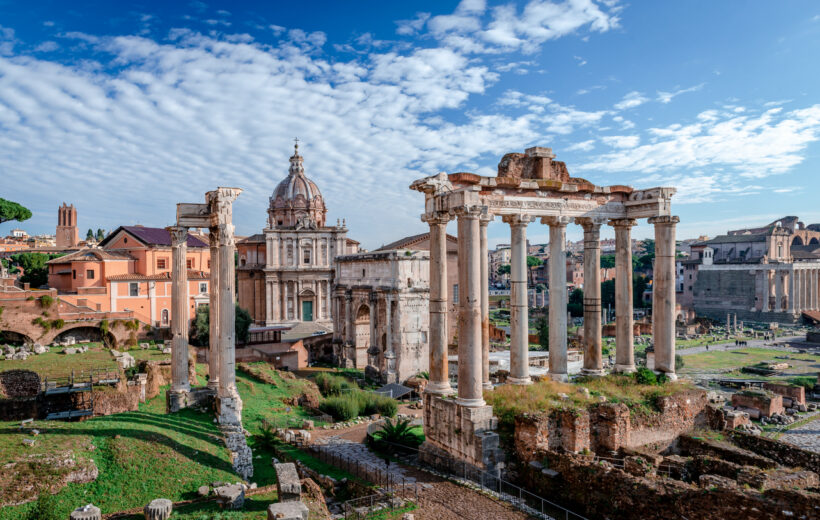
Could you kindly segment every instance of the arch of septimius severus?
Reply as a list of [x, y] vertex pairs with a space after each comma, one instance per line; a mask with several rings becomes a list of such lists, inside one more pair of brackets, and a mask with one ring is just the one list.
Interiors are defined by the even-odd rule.
[[[622, 185], [602, 187], [569, 175], [565, 164], [555, 160], [550, 148], [536, 147], [503, 156], [495, 178], [468, 173], [440, 174], [415, 181], [410, 188], [425, 194], [425, 209], [422, 219], [430, 225], [430, 380], [424, 402], [425, 441], [422, 458], [435, 465], [438, 455], [453, 455], [479, 467], [492, 467], [498, 442], [492, 410], [483, 399], [482, 390], [489, 385], [487, 226], [497, 216], [510, 226], [512, 254], [511, 277], [511, 318], [510, 383], [530, 384], [528, 356], [528, 323], [526, 263], [526, 227], [537, 220], [549, 227], [550, 246], [549, 337], [549, 376], [558, 381], [567, 381], [567, 293], [560, 281], [565, 280], [566, 226], [573, 222], [584, 229], [584, 374], [603, 375], [601, 348], [600, 227], [608, 223], [616, 233], [616, 372], [634, 372], [631, 228], [642, 218], [654, 226], [656, 245], [653, 298], [653, 338], [655, 349], [655, 370], [675, 380], [675, 227], [679, 219], [671, 214], [671, 199], [676, 189], [665, 187], [638, 190]], [[458, 391], [454, 400], [447, 370], [446, 224], [453, 219], [457, 219], [459, 267]]]

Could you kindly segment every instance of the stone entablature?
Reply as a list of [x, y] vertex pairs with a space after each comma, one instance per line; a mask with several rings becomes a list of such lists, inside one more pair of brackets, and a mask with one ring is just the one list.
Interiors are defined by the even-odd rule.
[[336, 272], [333, 292], [334, 302], [334, 354], [339, 365], [365, 369], [369, 376], [387, 383], [402, 382], [428, 369], [429, 345], [428, 341], [429, 321], [429, 253], [425, 251], [399, 250], [380, 251], [336, 257]]

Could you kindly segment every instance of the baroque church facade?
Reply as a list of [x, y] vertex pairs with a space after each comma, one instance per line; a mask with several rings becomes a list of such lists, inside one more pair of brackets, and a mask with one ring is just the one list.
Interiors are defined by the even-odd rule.
[[348, 238], [346, 225], [337, 221], [335, 226], [326, 224], [327, 207], [320, 191], [315, 183], [306, 176], [302, 157], [298, 152], [298, 142], [292, 155], [287, 177], [279, 183], [269, 200], [267, 225], [263, 231], [238, 242], [237, 293], [238, 304], [249, 311], [256, 324], [268, 326], [306, 322], [326, 323], [328, 328], [332, 327], [332, 291], [336, 256], [357, 253], [359, 243]]

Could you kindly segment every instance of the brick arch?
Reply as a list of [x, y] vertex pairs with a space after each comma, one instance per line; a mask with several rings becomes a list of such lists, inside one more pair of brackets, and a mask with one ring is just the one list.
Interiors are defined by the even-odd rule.
[[[36, 342], [36, 339], [31, 337], [30, 335], [24, 332], [16, 330], [10, 329], [6, 329], [0, 328], [0, 343], [12, 342], [17, 343], [19, 342], [24, 343], [32, 343]], [[8, 337], [9, 335], [14, 337]]]

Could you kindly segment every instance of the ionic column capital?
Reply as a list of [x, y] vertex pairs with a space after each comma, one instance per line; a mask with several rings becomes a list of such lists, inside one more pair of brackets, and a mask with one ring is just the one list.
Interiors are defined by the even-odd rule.
[[660, 216], [652, 217], [648, 219], [648, 223], [655, 225], [666, 226], [673, 226], [681, 221], [678, 216], [667, 216]]
[[171, 226], [166, 228], [169, 232], [171, 237], [171, 243], [172, 247], [177, 247], [181, 245], [187, 244], [188, 231], [188, 227], [176, 226]]
[[421, 220], [431, 226], [438, 225], [446, 225], [451, 219], [452, 221], [452, 216], [447, 212], [436, 212], [434, 213], [426, 213], [421, 216]]
[[512, 227], [526, 227], [527, 225], [535, 220], [535, 217], [531, 215], [520, 214], [516, 215], [502, 215], [502, 221], [508, 224]]
[[567, 223], [568, 225], [572, 219], [572, 218], [568, 216], [551, 216], [547, 217], [541, 217], [541, 223], [548, 225], [551, 227], [566, 227]]
[[608, 223], [611, 226], [617, 229], [620, 228], [624, 229], [628, 229], [635, 226], [637, 223], [636, 219], [628, 218], [621, 219], [610, 219]]
[[481, 206], [477, 205], [464, 205], [451, 209], [451, 211], [454, 215], [460, 219], [463, 218], [472, 220], [473, 219], [479, 219], [480, 215], [481, 215], [485, 208]]
[[586, 231], [598, 231], [602, 225], [606, 223], [607, 219], [603, 217], [594, 216], [596, 217], [576, 217], [574, 220], [576, 224], [581, 226]]

